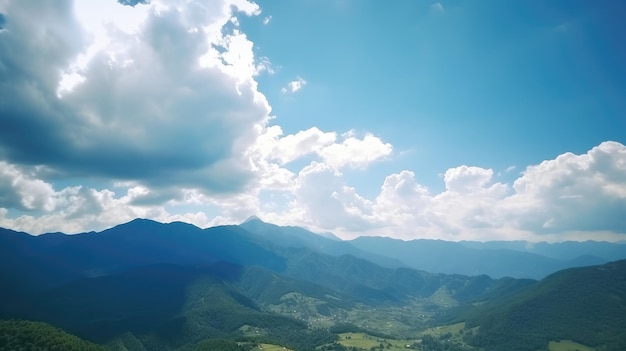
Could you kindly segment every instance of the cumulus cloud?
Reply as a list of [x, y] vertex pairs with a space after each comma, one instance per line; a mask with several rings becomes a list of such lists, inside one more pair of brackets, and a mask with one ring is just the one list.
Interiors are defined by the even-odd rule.
[[372, 227], [372, 223], [366, 218], [371, 207], [369, 201], [358, 195], [353, 188], [347, 186], [342, 178], [341, 174], [325, 163], [314, 162], [301, 170], [298, 175], [294, 192], [294, 199], [291, 205], [292, 208], [299, 209], [294, 214], [300, 216], [299, 220], [310, 226], [321, 228], [333, 228], [337, 230], [357, 231]]
[[362, 235], [382, 235], [409, 239], [419, 237], [455, 240], [506, 240], [521, 239], [537, 241], [542, 240], [579, 240], [583, 239], [615, 240], [626, 234], [626, 222], [623, 215], [626, 211], [626, 146], [616, 142], [604, 142], [583, 155], [567, 153], [537, 165], [530, 165], [511, 185], [494, 181], [493, 170], [465, 165], [448, 169], [442, 178], [446, 189], [436, 194], [417, 182], [414, 172], [406, 170], [386, 177], [377, 196], [371, 200], [361, 195], [346, 183], [342, 174], [326, 163], [314, 163], [304, 168], [294, 179], [296, 185], [289, 211], [281, 213], [265, 213], [264, 217], [295, 223], [301, 223], [321, 231], [332, 231], [346, 238]]
[[325, 132], [316, 127], [312, 127], [294, 134], [284, 135], [281, 126], [272, 126], [266, 128], [260, 136], [252, 149], [253, 156], [260, 162], [274, 162], [281, 166], [308, 155], [315, 155], [326, 165], [337, 170], [347, 167], [356, 168], [364, 168], [372, 163], [390, 155], [393, 149], [390, 143], [385, 143], [379, 138], [371, 134], [365, 134], [361, 139], [352, 131], [339, 136], [334, 132]]
[[361, 139], [355, 137], [353, 131], [344, 135], [344, 140], [340, 143], [333, 144], [321, 149], [319, 153], [325, 163], [334, 168], [339, 169], [346, 165], [357, 168], [365, 167], [374, 161], [390, 155], [392, 151], [392, 145], [388, 143], [384, 143], [381, 139], [371, 134], [367, 134]]
[[626, 233], [626, 219], [623, 214], [626, 213], [626, 148], [622, 144], [615, 142], [604, 142], [585, 154], [579, 155], [565, 153], [552, 160], [548, 160], [536, 165], [527, 167], [520, 178], [513, 183], [515, 194], [505, 203], [520, 227], [537, 232], [558, 232], [572, 230], [607, 230]]
[[[254, 78], [257, 68], [250, 40], [236, 29], [227, 30], [230, 18], [237, 14], [256, 15], [259, 7], [246, 1], [222, 2], [185, 1], [179, 6], [155, 0], [145, 5], [131, 7], [111, 2], [110, 6], [118, 6], [144, 15], [132, 17], [136, 26], [117, 25], [111, 12], [90, 13], [90, 25], [75, 19], [72, 1], [62, 1], [57, 3], [9, 1], [3, 11], [7, 19], [6, 28], [0, 37], [0, 66], [8, 68], [0, 71], [0, 95], [12, 104], [0, 104], [0, 157], [17, 164], [45, 164], [62, 172], [81, 175], [96, 174], [117, 179], [137, 180], [153, 186], [163, 186], [175, 177], [181, 186], [200, 187], [210, 192], [236, 191], [244, 186], [252, 175], [240, 155], [254, 140], [255, 124], [264, 122], [269, 116], [269, 104], [258, 90]], [[63, 73], [69, 71], [75, 82], [66, 86], [61, 97], [57, 94]]]
[[297, 92], [303, 88], [307, 83], [304, 79], [298, 76], [295, 80], [288, 83], [287, 86], [282, 88], [281, 91], [284, 93], [293, 93]]
[[54, 190], [50, 184], [34, 177], [18, 167], [0, 160], [0, 207], [5, 207], [16, 208], [22, 210], [41, 210], [50, 211], [55, 209], [53, 195], [54, 197]]

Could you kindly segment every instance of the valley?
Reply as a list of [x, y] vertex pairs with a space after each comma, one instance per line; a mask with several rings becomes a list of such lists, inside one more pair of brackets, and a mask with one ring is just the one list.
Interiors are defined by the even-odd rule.
[[[598, 265], [554, 271], [541, 280], [521, 278], [430, 272], [414, 268], [399, 259], [402, 255], [389, 256], [380, 242], [376, 252], [362, 250], [345, 241], [324, 237], [296, 227], [282, 227], [252, 219], [239, 226], [227, 226], [202, 229], [183, 223], [162, 224], [154, 221], [136, 220], [101, 232], [75, 235], [49, 234], [36, 236], [0, 229], [0, 276], [4, 282], [0, 302], [0, 319], [7, 321], [0, 330], [0, 349], [7, 350], [16, 344], [16, 326], [30, 326], [10, 321], [36, 321], [41, 332], [23, 334], [43, 350], [52, 338], [44, 336], [59, 330], [76, 339], [102, 349], [125, 351], [248, 350], [450, 350], [480, 350], [559, 351], [574, 347], [581, 350], [616, 351], [626, 348], [626, 260], [620, 260]], [[602, 246], [615, 256], [623, 244], [593, 243], [594, 247]], [[486, 265], [494, 255], [486, 254], [478, 265]], [[441, 260], [455, 260], [452, 256], [441, 256]], [[444, 248], [448, 243], [435, 243]]]

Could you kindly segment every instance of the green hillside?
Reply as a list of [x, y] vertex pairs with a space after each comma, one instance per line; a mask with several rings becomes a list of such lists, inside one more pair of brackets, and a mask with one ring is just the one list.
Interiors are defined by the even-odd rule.
[[0, 320], [0, 350], [13, 351], [106, 351], [106, 348], [81, 339], [43, 322], [35, 322], [19, 320]]
[[549, 276], [534, 286], [506, 299], [497, 299], [480, 306], [468, 315], [467, 322], [469, 326], [480, 326], [479, 331], [470, 342], [488, 351], [505, 350], [533, 351], [545, 349], [550, 341], [569, 340], [603, 351], [626, 351], [626, 259], [599, 266], [568, 269]]

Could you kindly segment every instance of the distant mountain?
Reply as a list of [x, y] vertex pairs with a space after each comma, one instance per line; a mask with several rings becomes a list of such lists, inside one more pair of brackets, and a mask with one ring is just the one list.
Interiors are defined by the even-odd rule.
[[[421, 239], [406, 241], [382, 237], [361, 237], [348, 241], [354, 246], [364, 251], [397, 258], [412, 268], [437, 273], [472, 275], [486, 274], [494, 278], [507, 277], [540, 279], [552, 273], [565, 268], [605, 263], [611, 259], [617, 258], [626, 258], [626, 246], [621, 244], [588, 242], [576, 244], [572, 243], [565, 243], [561, 245], [542, 243], [534, 245], [535, 249], [531, 250], [529, 244], [525, 242], [498, 242], [494, 243], [464, 242], [453, 242], [438, 240]], [[597, 255], [583, 255], [585, 248]], [[549, 257], [540, 253], [552, 253]]]
[[523, 241], [492, 241], [486, 242], [462, 241], [461, 244], [468, 247], [480, 249], [506, 249], [537, 254], [554, 259], [565, 261], [573, 261], [578, 260], [582, 257], [596, 257], [596, 260], [602, 260], [606, 262], [618, 260], [626, 258], [626, 242], [616, 242], [582, 241], [584, 242], [572, 241], [553, 243], [542, 242], [534, 243]]
[[325, 254], [336, 256], [344, 255], [348, 254], [357, 257], [365, 259], [382, 266], [394, 268], [406, 266], [406, 264], [392, 257], [361, 250], [348, 242], [342, 241], [330, 234], [316, 234], [300, 227], [288, 226], [280, 226], [264, 222], [254, 215], [241, 224], [240, 227], [255, 235], [258, 239], [262, 240], [273, 247], [286, 248], [304, 248]]
[[504, 297], [495, 297], [478, 306], [472, 312], [466, 313], [467, 327], [480, 326], [479, 331], [471, 341], [475, 345], [482, 347], [487, 351], [506, 350], [533, 351], [546, 348], [549, 341], [560, 340], [570, 340], [593, 347], [597, 350], [616, 351], [626, 350], [626, 281], [626, 259], [597, 266], [567, 269], [553, 274], [515, 294]]

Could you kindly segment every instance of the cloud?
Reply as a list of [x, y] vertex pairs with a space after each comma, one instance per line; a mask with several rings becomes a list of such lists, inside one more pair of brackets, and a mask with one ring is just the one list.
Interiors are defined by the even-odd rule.
[[297, 92], [303, 88], [307, 83], [304, 79], [298, 76], [294, 81], [289, 82], [287, 86], [281, 89], [282, 93], [293, 93]]
[[361, 139], [355, 137], [353, 131], [343, 135], [344, 139], [341, 143], [332, 144], [320, 149], [319, 154], [324, 162], [332, 168], [337, 169], [347, 166], [355, 168], [363, 168], [373, 162], [391, 154], [393, 148], [391, 144], [382, 142], [381, 139], [371, 134], [367, 134]]
[[[254, 78], [257, 68], [250, 41], [236, 29], [228, 30], [231, 18], [236, 14], [253, 15], [258, 14], [258, 6], [243, 1], [219, 2], [187, 1], [183, 7], [152, 0], [149, 5], [131, 7], [111, 2], [108, 6], [116, 6], [116, 12], [89, 12], [89, 25], [74, 17], [74, 5], [69, 0], [56, 3], [9, 1], [3, 11], [6, 18], [6, 29], [0, 38], [0, 66], [8, 68], [0, 71], [0, 94], [12, 104], [0, 104], [0, 157], [14, 164], [35, 165], [44, 164], [60, 172], [77, 176], [97, 176], [136, 181], [155, 187], [165, 186], [175, 177], [181, 186], [204, 188], [208, 192], [233, 192], [243, 188], [253, 175], [240, 155], [255, 139], [254, 124], [263, 123], [269, 118], [269, 105], [258, 89]], [[64, 87], [61, 97], [57, 94], [62, 77], [58, 72], [69, 72], [65, 77], [74, 77], [74, 82]], [[134, 13], [123, 17], [127, 22], [114, 18], [117, 13]], [[83, 11], [78, 2], [77, 13]]]
[[605, 230], [626, 233], [626, 219], [623, 214], [626, 213], [626, 146], [616, 142], [604, 142], [582, 155], [567, 153], [560, 155], [555, 160], [548, 160], [536, 165], [527, 167], [520, 178], [513, 183], [515, 193], [506, 203], [507, 208], [513, 213], [519, 227], [541, 233], [574, 230], [583, 230], [590, 231]]
[[271, 16], [267, 16], [263, 18], [262, 22], [264, 25], [268, 25], [271, 21], [272, 20], [272, 16], [270, 15]]
[[[418, 182], [419, 170], [398, 169], [384, 178], [377, 194], [367, 196], [349, 182], [374, 163], [390, 158], [395, 147], [374, 134], [323, 130], [315, 126], [288, 134], [272, 122], [270, 103], [258, 89], [256, 76], [273, 72], [269, 58], [255, 56], [252, 42], [238, 26], [238, 16], [259, 16], [260, 8], [250, 1], [121, 1], [60, 1], [39, 1], [0, 1], [0, 226], [36, 233], [55, 231], [75, 232], [102, 229], [140, 216], [163, 221], [182, 220], [201, 226], [238, 222], [253, 214], [280, 224], [304, 225], [320, 231], [332, 231], [347, 238], [359, 235], [383, 235], [405, 238], [562, 240], [566, 239], [623, 238], [626, 227], [626, 147], [618, 142], [605, 142], [582, 154], [567, 153], [526, 168], [510, 183], [499, 182], [492, 169], [464, 164], [443, 171], [443, 191], [434, 192]], [[286, 93], [298, 92], [307, 82], [299, 76], [282, 90]], [[443, 10], [441, 3], [434, 3], [432, 10]]]
[[324, 163], [313, 162], [301, 170], [298, 175], [294, 192], [294, 199], [290, 206], [292, 210], [291, 215], [298, 215], [301, 222], [309, 226], [321, 228], [332, 228], [339, 230], [357, 231], [367, 228], [371, 228], [372, 223], [368, 221], [366, 211], [370, 206], [369, 202], [357, 194], [353, 188], [346, 186], [340, 173]]
[[441, 13], [445, 12], [445, 9], [443, 5], [439, 2], [434, 2], [430, 7], [432, 11]]
[[537, 165], [531, 165], [511, 184], [494, 181], [493, 170], [465, 165], [448, 169], [443, 176], [445, 188], [442, 192], [434, 193], [416, 181], [414, 172], [406, 170], [387, 176], [375, 198], [369, 200], [347, 184], [342, 174], [329, 165], [322, 162], [313, 163], [300, 171], [294, 179], [296, 185], [288, 211], [263, 213], [263, 218], [274, 218], [287, 224], [300, 223], [321, 231], [332, 231], [346, 238], [362, 235], [382, 235], [407, 239], [416, 238], [435, 238], [453, 240], [557, 240], [618, 240], [626, 234], [626, 222], [623, 215], [626, 211], [626, 146], [616, 142], [604, 142], [581, 156], [567, 153]]
[[393, 149], [390, 143], [385, 143], [379, 138], [371, 134], [367, 134], [362, 138], [357, 137], [353, 131], [345, 133], [339, 138], [335, 132], [324, 132], [315, 127], [289, 135], [284, 135], [280, 126], [267, 127], [256, 143], [255, 152], [266, 161], [277, 162], [280, 166], [309, 155], [317, 155], [322, 163], [336, 170], [346, 167], [357, 168], [364, 168], [372, 163], [390, 155]]
[[471, 193], [477, 189], [484, 188], [491, 180], [493, 176], [493, 171], [490, 169], [485, 169], [477, 167], [469, 167], [464, 165], [459, 167], [448, 169], [444, 175], [444, 180], [446, 188], [449, 191], [460, 193]]
[[510, 166], [505, 169], [505, 173], [509, 173], [513, 171], [517, 168], [515, 165], [512, 165]]
[[54, 210], [55, 206], [54, 201], [54, 190], [50, 184], [34, 177], [18, 167], [0, 160], [0, 207], [16, 208], [22, 210], [40, 210], [49, 211]]

